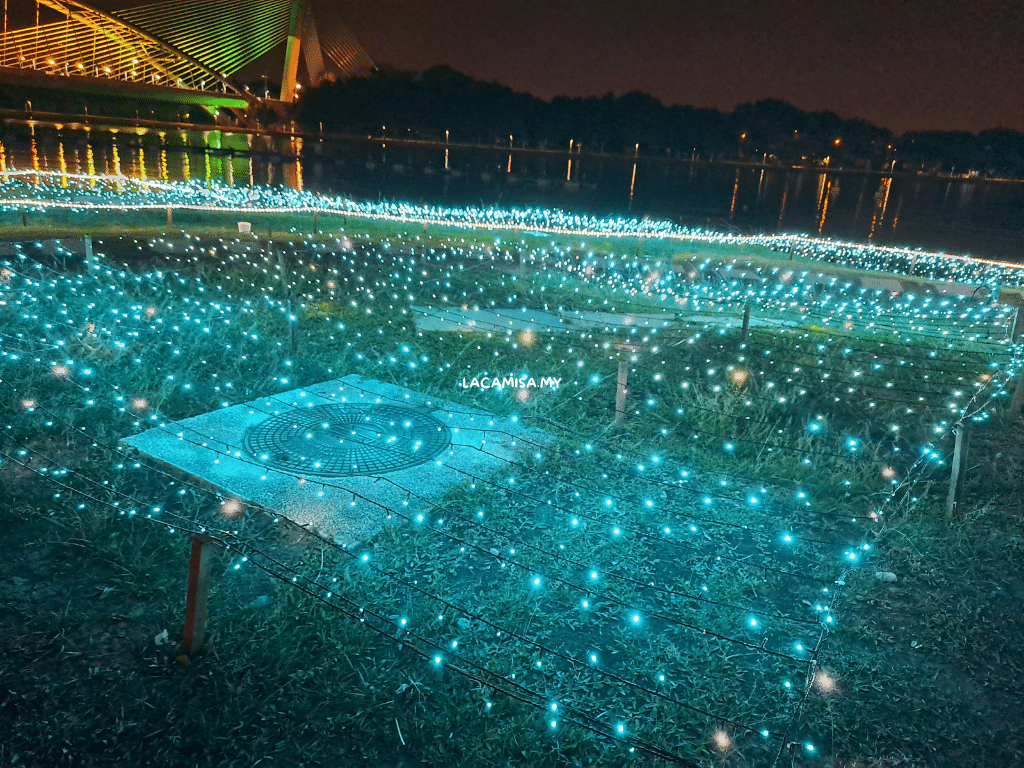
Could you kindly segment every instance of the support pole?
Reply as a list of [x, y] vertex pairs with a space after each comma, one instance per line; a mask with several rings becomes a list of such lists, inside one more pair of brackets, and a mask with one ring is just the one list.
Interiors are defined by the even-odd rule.
[[294, 314], [293, 302], [289, 299], [287, 302], [288, 324], [289, 356], [294, 359], [297, 351], [297, 343], [296, 332], [297, 320]]
[[27, 217], [26, 210], [24, 206], [22, 206], [21, 209], [21, 215], [23, 226], [27, 226]]
[[192, 537], [191, 552], [186, 600], [185, 622], [183, 636], [184, 654], [190, 658], [201, 651], [205, 640], [205, 625], [207, 614], [207, 601], [209, 593], [212, 549], [216, 540], [209, 535], [197, 534]]
[[1014, 320], [1011, 328], [1010, 337], [1010, 342], [1015, 343], [1020, 336], [1022, 331], [1024, 331], [1024, 314], [1019, 306], [1015, 313]]
[[614, 426], [618, 428], [623, 426], [625, 417], [625, 409], [627, 389], [628, 365], [627, 361], [619, 361], [618, 366], [618, 376], [615, 411], [616, 411]]
[[749, 300], [745, 302], [742, 323], [742, 338], [746, 338], [749, 332], [750, 314], [751, 309]]
[[952, 521], [961, 503], [966, 472], [970, 431], [970, 422], [960, 422], [954, 427], [955, 441], [949, 492], [947, 499], [947, 521]]
[[94, 258], [92, 246], [92, 240], [91, 235], [87, 234], [84, 237], [84, 246], [86, 267], [89, 274], [94, 274], [96, 266], [94, 262]]
[[318, 211], [314, 209], [313, 214], [313, 233], [316, 234], [318, 233]]
[[169, 229], [173, 227], [173, 218], [172, 209], [169, 205], [166, 209], [167, 227]]
[[1024, 407], [1024, 367], [1018, 375], [1014, 393], [1010, 407], [1010, 415], [1016, 418], [1020, 416]]

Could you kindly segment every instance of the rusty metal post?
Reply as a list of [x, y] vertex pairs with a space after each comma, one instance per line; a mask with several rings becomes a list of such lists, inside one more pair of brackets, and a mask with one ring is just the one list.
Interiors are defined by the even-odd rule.
[[623, 427], [625, 416], [625, 409], [627, 389], [628, 365], [627, 361], [619, 361], [618, 366], [618, 376], [615, 411], [616, 411], [614, 427]]
[[966, 472], [970, 432], [970, 422], [960, 422], [954, 427], [955, 441], [949, 492], [947, 499], [947, 522], [952, 520], [961, 503]]
[[212, 548], [216, 540], [211, 535], [197, 534], [192, 537], [191, 552], [186, 600], [186, 608], [183, 638], [184, 654], [189, 657], [199, 653], [202, 649], [205, 637], [205, 625], [207, 614], [207, 604], [210, 582]]

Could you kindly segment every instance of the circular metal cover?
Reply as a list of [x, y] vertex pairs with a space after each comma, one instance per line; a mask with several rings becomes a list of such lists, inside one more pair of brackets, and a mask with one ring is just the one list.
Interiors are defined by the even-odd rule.
[[451, 434], [446, 426], [429, 414], [398, 405], [324, 404], [275, 415], [248, 429], [244, 438], [244, 448], [262, 464], [297, 475], [331, 477], [380, 474], [416, 466], [434, 458], [450, 445]]

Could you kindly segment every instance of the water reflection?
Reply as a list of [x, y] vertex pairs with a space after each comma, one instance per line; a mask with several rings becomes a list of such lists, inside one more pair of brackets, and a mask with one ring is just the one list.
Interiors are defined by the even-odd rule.
[[735, 173], [731, 204], [730, 205], [730, 213], [729, 218], [732, 222], [734, 216], [737, 196], [739, 188], [740, 176], [740, 171], [738, 168]]
[[[106, 129], [35, 125], [9, 128], [0, 145], [0, 174], [15, 168], [36, 170], [59, 168], [61, 173], [112, 174], [171, 182], [199, 179], [233, 186], [280, 185], [372, 200], [387, 199], [453, 205], [549, 206], [602, 215], [632, 214], [672, 218], [679, 223], [747, 231], [818, 232], [829, 236], [952, 249], [972, 249], [980, 233], [997, 232], [999, 253], [1018, 254], [1024, 250], [1021, 225], [1024, 208], [1024, 182], [994, 183], [974, 178], [952, 179], [865, 170], [711, 162], [696, 155], [644, 158], [645, 173], [639, 174], [639, 147], [630, 155], [583, 154], [583, 147], [573, 139], [566, 154], [515, 147], [513, 137], [495, 147], [463, 147], [441, 143], [407, 143], [385, 138], [303, 141], [301, 137], [242, 134], [215, 130], [187, 132], [140, 129]], [[856, 185], [857, 194], [841, 194], [842, 186]]]
[[892, 181], [892, 177], [883, 177], [880, 181], [880, 185], [874, 196], [875, 204], [875, 213], [872, 220], [870, 231], [868, 235], [869, 239], [873, 239], [879, 227], [883, 224], [888, 204]]
[[190, 133], [169, 133], [163, 130], [81, 129], [53, 126], [48, 130], [31, 125], [22, 141], [5, 136], [6, 141], [0, 144], [0, 171], [16, 168], [27, 168], [38, 172], [59, 168], [62, 184], [67, 185], [69, 174], [107, 175], [144, 180], [159, 179], [164, 182], [191, 181], [199, 168], [202, 181], [233, 186], [281, 183], [301, 191], [305, 185], [302, 155], [304, 148], [302, 138], [295, 136], [275, 140], [243, 134], [226, 134], [219, 130]]

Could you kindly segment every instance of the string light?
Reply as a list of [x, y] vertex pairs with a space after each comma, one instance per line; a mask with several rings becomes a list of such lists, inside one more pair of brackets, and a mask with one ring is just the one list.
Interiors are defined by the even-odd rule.
[[[69, 503], [110, 504], [117, 514], [195, 532], [212, 523], [181, 517], [180, 504], [153, 504], [121, 495], [80, 462], [65, 468], [35, 437], [64, 433], [89, 446], [90, 456], [115, 474], [157, 471], [99, 439], [98, 419], [118, 435], [163, 428], [196, 443], [176, 425], [187, 416], [247, 403], [255, 417], [280, 408], [258, 397], [334, 378], [340, 369], [409, 386], [462, 413], [492, 413], [549, 430], [549, 438], [523, 439], [502, 480], [467, 475], [448, 509], [401, 487], [407, 502], [379, 510], [437, 556], [496, 585], [476, 611], [459, 591], [427, 590], [397, 550], [338, 550], [363, 570], [351, 578], [360, 594], [346, 596], [336, 587], [342, 566], [323, 577], [278, 565], [235, 534], [221, 533], [239, 551], [229, 570], [266, 567], [369, 628], [406, 645], [439, 669], [470, 677], [545, 710], [552, 731], [573, 722], [646, 749], [655, 749], [621, 722], [596, 720], [595, 697], [558, 688], [558, 674], [577, 668], [643, 700], [668, 694], [667, 675], [611, 661], [598, 629], [638, 629], [626, 645], [634, 663], [642, 657], [645, 636], [744, 644], [752, 654], [774, 654], [791, 678], [811, 668], [816, 691], [834, 692], [836, 680], [818, 667], [848, 567], [867, 558], [879, 518], [915, 501], [914, 487], [946, 458], [939, 442], [961, 418], [985, 419], [1020, 365], [1021, 350], [1001, 333], [1009, 312], [964, 296], [893, 299], [866, 292], [818, 292], [815, 274], [776, 269], [741, 278], [739, 265], [705, 263], [694, 272], [722, 281], [684, 279], [671, 266], [603, 255], [539, 238], [539, 234], [798, 246], [807, 259], [899, 265], [902, 252], [804, 239], [741, 239], [658, 222], [573, 216], [556, 210], [487, 211], [360, 203], [279, 190], [247, 190], [7, 171], [3, 205], [84, 212], [122, 206], [226, 211], [331, 212], [395, 222], [435, 223], [484, 230], [529, 229], [537, 247], [524, 249], [533, 273], [522, 279], [500, 241], [468, 245], [451, 236], [408, 248], [346, 234], [322, 243], [294, 234], [285, 263], [256, 239], [155, 238], [140, 244], [149, 271], [127, 270], [102, 240], [94, 264], [81, 273], [47, 267], [41, 247], [25, 243], [0, 266], [0, 371], [6, 390], [0, 457], [47, 479]], [[513, 393], [456, 391], [452, 383], [463, 366], [529, 368], [539, 358], [561, 367], [565, 388], [520, 399]], [[521, 615], [527, 593], [540, 623], [567, 606], [593, 650], [549, 647]], [[918, 253], [913, 269], [991, 279], [1019, 286], [1020, 270], [1005, 265]], [[792, 610], [725, 597], [747, 581], [794, 581]], [[726, 695], [706, 717], [761, 736], [787, 730], [771, 710], [733, 719]], [[620, 359], [629, 364], [629, 439], [608, 438]], [[519, 642], [536, 653], [496, 672], [484, 669], [484, 630], [492, 643]], [[748, 299], [765, 315], [788, 318], [737, 341], [738, 309]], [[417, 306], [435, 311], [467, 306], [448, 331], [421, 331]], [[843, 426], [838, 415], [855, 406], [889, 438]], [[220, 528], [251, 513], [236, 499], [216, 499]], [[304, 353], [293, 358], [279, 335], [291, 322], [302, 326]], [[479, 428], [481, 456], [507, 435], [490, 423]], [[758, 555], [743, 567], [727, 552], [737, 539], [750, 543]], [[684, 550], [692, 557], [669, 578], [656, 561]], [[90, 201], [69, 200], [75, 184], [90, 185]], [[714, 732], [718, 749], [736, 748], [725, 729]], [[655, 658], [656, 667], [682, 673], [673, 660]], [[221, 455], [256, 462], [231, 445]], [[404, 598], [368, 587], [392, 583]], [[837, 488], [847, 495], [806, 507]], [[818, 642], [791, 640], [817, 628]], [[369, 395], [350, 382], [347, 397]], [[537, 529], [509, 523], [537, 519]], [[615, 348], [626, 337], [636, 349]]]

